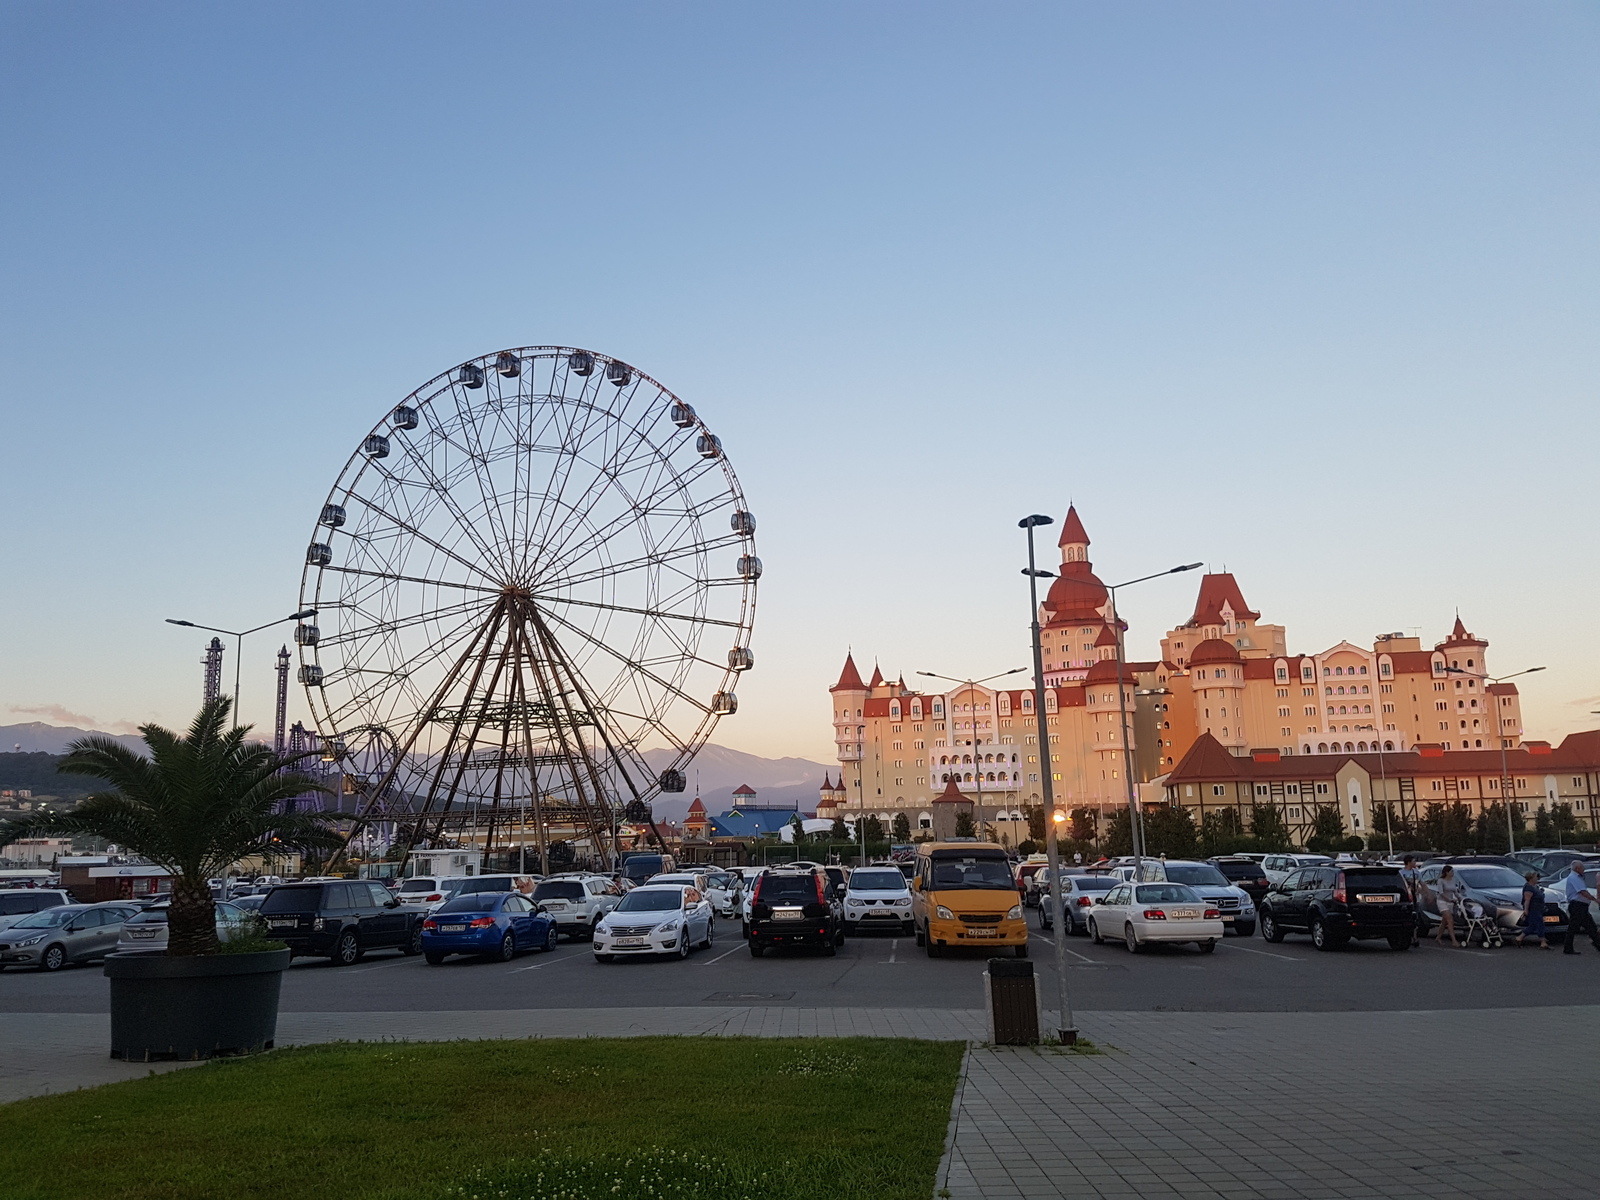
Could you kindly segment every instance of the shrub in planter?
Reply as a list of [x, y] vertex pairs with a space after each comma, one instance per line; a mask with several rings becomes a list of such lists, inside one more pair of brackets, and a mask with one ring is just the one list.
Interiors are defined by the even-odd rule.
[[[222, 697], [204, 706], [183, 736], [153, 724], [141, 727], [148, 758], [108, 738], [90, 737], [74, 742], [59, 767], [64, 772], [96, 778], [109, 785], [67, 812], [45, 812], [0, 824], [0, 847], [24, 837], [47, 835], [102, 838], [170, 871], [172, 896], [166, 960], [139, 966], [113, 954], [105, 971], [112, 980], [114, 1053], [190, 1057], [270, 1046], [271, 1033], [261, 1037], [262, 1013], [269, 1009], [274, 1026], [281, 973], [288, 961], [287, 951], [265, 945], [222, 956], [208, 878], [225, 874], [239, 859], [264, 854], [331, 852], [342, 843], [333, 814], [285, 811], [291, 797], [327, 790], [294, 766], [309, 755], [280, 756], [264, 745], [246, 742], [249, 727], [227, 726], [231, 701]], [[236, 1011], [242, 1018], [231, 1031], [226, 1016]], [[195, 1036], [178, 1035], [187, 1025]]]

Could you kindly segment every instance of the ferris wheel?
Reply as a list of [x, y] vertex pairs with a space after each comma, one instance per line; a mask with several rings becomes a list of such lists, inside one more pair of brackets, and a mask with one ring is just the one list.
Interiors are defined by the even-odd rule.
[[387, 749], [373, 778], [356, 778], [365, 817], [405, 827], [411, 845], [469, 823], [495, 837], [529, 829], [546, 864], [547, 839], [567, 840], [603, 858], [622, 810], [640, 813], [658, 793], [684, 790], [684, 769], [721, 718], [737, 711], [736, 677], [754, 665], [750, 644], [761, 564], [754, 545], [755, 522], [720, 442], [690, 406], [629, 364], [577, 348], [524, 347], [465, 362], [413, 392], [362, 440], [323, 504], [306, 556], [300, 597], [317, 622], [296, 627], [300, 676], [324, 739], [379, 740]]

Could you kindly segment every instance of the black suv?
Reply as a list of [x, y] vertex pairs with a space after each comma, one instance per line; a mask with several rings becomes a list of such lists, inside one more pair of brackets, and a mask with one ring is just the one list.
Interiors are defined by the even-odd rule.
[[1344, 945], [1349, 939], [1386, 938], [1392, 949], [1402, 951], [1411, 948], [1415, 923], [1415, 904], [1397, 867], [1385, 866], [1328, 865], [1300, 868], [1269, 890], [1259, 909], [1261, 935], [1270, 942], [1281, 942], [1286, 932], [1307, 932], [1318, 950], [1334, 950]]
[[801, 945], [819, 947], [826, 956], [833, 956], [844, 940], [844, 927], [838, 903], [827, 875], [813, 869], [801, 870], [769, 870], [758, 876], [750, 908], [749, 948], [752, 956], [759, 958], [768, 946]]
[[1260, 862], [1242, 856], [1217, 856], [1207, 860], [1218, 869], [1232, 885], [1246, 892], [1258, 909], [1271, 886]]
[[420, 955], [422, 924], [426, 910], [403, 905], [380, 881], [355, 880], [275, 886], [264, 899], [258, 911], [270, 935], [287, 943], [293, 956], [325, 956], [338, 966], [354, 965], [368, 950], [394, 948], [406, 955]]

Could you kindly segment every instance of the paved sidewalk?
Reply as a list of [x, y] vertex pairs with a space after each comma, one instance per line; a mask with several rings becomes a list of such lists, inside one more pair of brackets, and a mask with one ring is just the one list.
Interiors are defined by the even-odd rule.
[[1046, 1197], [1325, 1200], [1441, 1197], [1450, 1200], [1507, 1200], [1556, 1195], [1592, 1195], [1600, 1169], [1600, 1141], [1594, 1133], [1594, 1064], [1600, 1063], [1600, 1007], [1384, 1013], [1083, 1013], [1078, 1025], [1105, 1053], [1096, 1057], [1055, 1050], [975, 1047], [968, 1052], [952, 1139], [938, 1178], [953, 1200], [1042, 1200]]
[[[338, 1041], [441, 1040], [496, 1038], [615, 1037], [660, 1035], [790, 1037], [874, 1036], [966, 1041], [985, 1037], [985, 1014], [978, 1010], [750, 1007], [698, 1007], [546, 1009], [430, 1012], [284, 1013], [279, 1016], [277, 1045], [284, 1046]], [[188, 1063], [127, 1064], [109, 1058], [109, 1016], [105, 1014], [0, 1013], [0, 1102], [108, 1083], [198, 1064]]]

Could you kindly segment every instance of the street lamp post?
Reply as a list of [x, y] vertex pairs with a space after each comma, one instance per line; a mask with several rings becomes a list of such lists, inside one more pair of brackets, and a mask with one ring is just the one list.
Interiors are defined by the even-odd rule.
[[[1515, 786], [1508, 769], [1506, 740], [1500, 727], [1501, 723], [1497, 705], [1494, 712], [1496, 720], [1496, 734], [1499, 741], [1502, 764], [1502, 772], [1500, 788], [1502, 804], [1505, 810], [1508, 836], [1508, 854], [1514, 853], [1516, 848], [1511, 811], [1511, 805], [1515, 796]], [[1489, 684], [1498, 684], [1520, 676], [1545, 670], [1544, 666], [1537, 666], [1500, 677], [1491, 677], [1462, 669], [1450, 667], [1444, 669], [1446, 674], [1456, 674], [1482, 680]]]
[[[972, 717], [973, 749], [977, 798], [975, 805], [977, 813], [976, 833], [980, 841], [983, 837], [982, 790], [982, 776], [977, 729], [976, 709], [974, 708]], [[1026, 667], [1020, 667], [976, 680], [960, 679], [926, 671], [917, 671], [918, 675], [941, 679], [966, 686], [970, 690], [981, 684], [1025, 671]]]
[[1052, 912], [1055, 968], [1058, 988], [1058, 1041], [1064, 1045], [1076, 1044], [1077, 1033], [1070, 1003], [1065, 954], [1066, 930], [1061, 882], [1057, 827], [1063, 815], [1055, 810], [1048, 727], [1046, 719], [1040, 624], [1038, 618], [1037, 579], [1054, 577], [1055, 573], [1035, 567], [1034, 528], [1054, 523], [1050, 516], [1034, 514], [1019, 521], [1019, 526], [1027, 531], [1028, 567], [1021, 572], [1029, 578], [1030, 591], [1035, 723], [1047, 836], [1047, 871], [1049, 875], [1049, 901]]
[[1110, 618], [1116, 650], [1118, 700], [1128, 807], [1136, 878], [1140, 873], [1144, 847], [1142, 817], [1133, 776], [1133, 759], [1129, 733], [1124, 675], [1125, 659], [1119, 616], [1116, 605], [1116, 594], [1119, 589], [1160, 577], [1189, 571], [1201, 567], [1203, 563], [1189, 563], [1121, 583], [1108, 588], [1111, 613]]
[[1385, 760], [1379, 725], [1375, 724], [1363, 726], [1358, 725], [1357, 729], [1370, 729], [1375, 733], [1374, 748], [1378, 753], [1380, 764], [1380, 775], [1386, 815], [1386, 830], [1389, 858], [1393, 859], [1394, 851], [1392, 832], [1392, 805], [1387, 793]]
[[186, 620], [166, 619], [167, 623], [236, 637], [236, 674], [233, 717], [235, 726], [240, 723], [240, 675], [243, 637], [288, 621], [296, 621], [317, 615], [317, 609], [307, 609], [244, 631], [232, 631], [203, 625]]

